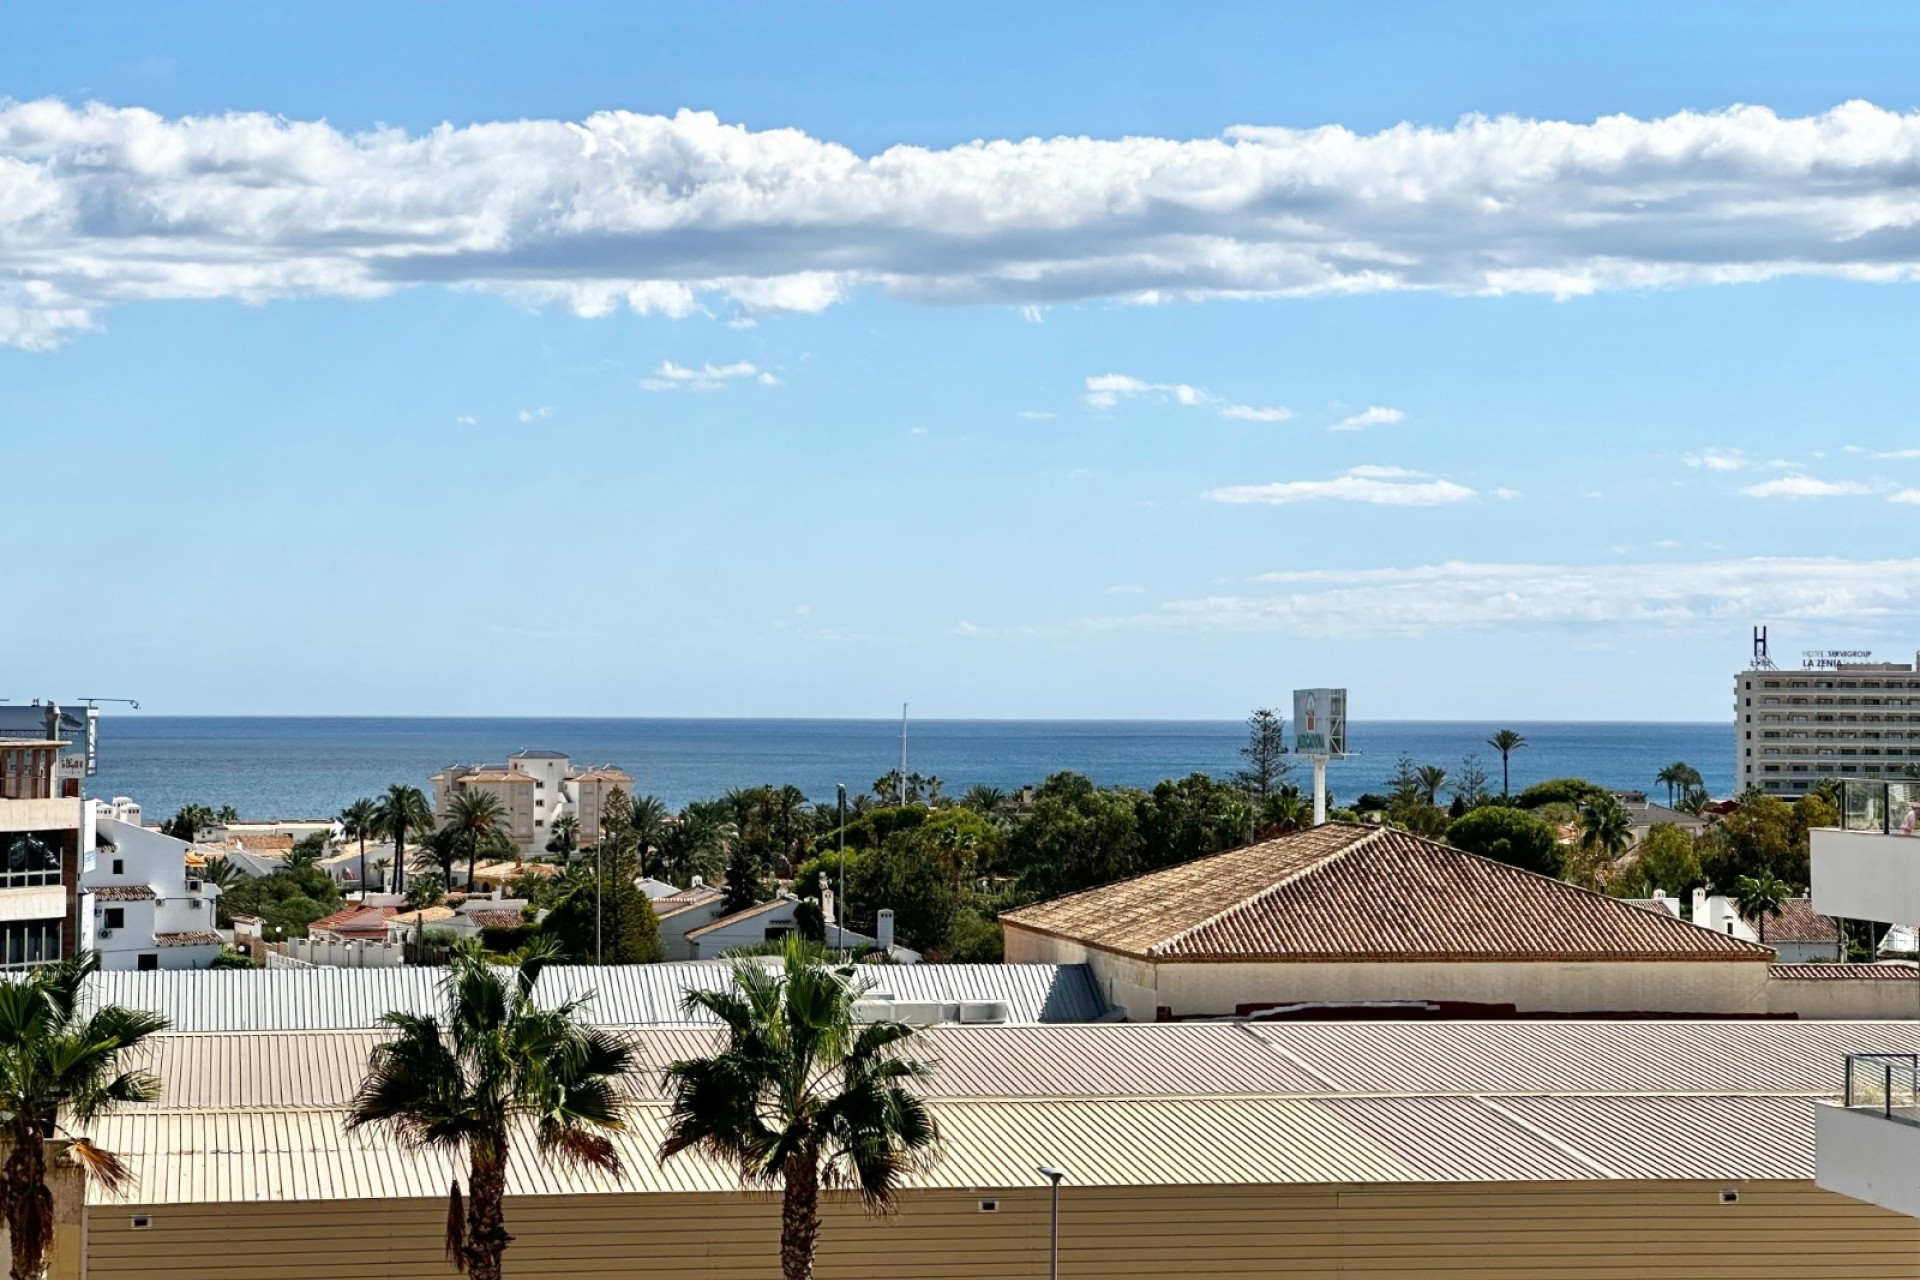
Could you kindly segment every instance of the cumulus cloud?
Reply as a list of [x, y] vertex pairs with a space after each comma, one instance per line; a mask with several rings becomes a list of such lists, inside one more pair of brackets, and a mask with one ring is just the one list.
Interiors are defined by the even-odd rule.
[[1643, 563], [1596, 566], [1450, 562], [1402, 568], [1288, 570], [1264, 575], [1258, 581], [1271, 592], [1181, 600], [1132, 622], [1329, 634], [1404, 634], [1442, 628], [1477, 628], [1567, 624], [1617, 624], [1720, 627], [1761, 618], [1866, 624], [1910, 615], [1920, 603], [1920, 559], [1856, 560], [1811, 557], [1738, 559], [1687, 564]]
[[693, 110], [669, 117], [608, 110], [577, 122], [542, 119], [354, 132], [254, 112], [174, 119], [140, 108], [43, 100], [0, 107], [0, 342], [43, 348], [97, 324], [103, 308], [144, 299], [371, 297], [426, 283], [484, 289], [596, 316], [621, 307], [680, 316], [702, 311], [710, 294], [742, 310], [818, 311], [865, 287], [914, 301], [1042, 306], [1097, 296], [1145, 301], [1397, 290], [1576, 295], [1602, 290], [1816, 275], [1905, 282], [1920, 273], [1920, 116], [1853, 101], [1812, 117], [1783, 118], [1762, 107], [1577, 123], [1471, 116], [1450, 127], [1393, 126], [1376, 133], [1238, 125], [1217, 137], [983, 140], [941, 150], [899, 145], [869, 156], [795, 129], [751, 130]]
[[1125, 374], [1092, 375], [1085, 379], [1085, 400], [1091, 407], [1111, 410], [1123, 401], [1140, 399], [1168, 401], [1188, 407], [1208, 407], [1227, 419], [1268, 423], [1285, 421], [1293, 417], [1292, 411], [1284, 407], [1258, 407], [1222, 401], [1197, 386], [1184, 383], [1151, 382]]
[[457, 425], [477, 425], [478, 418], [473, 415], [459, 415], [456, 419]]
[[1854, 481], [1829, 481], [1802, 474], [1792, 474], [1748, 486], [1741, 491], [1748, 496], [1758, 498], [1813, 498], [1863, 495], [1872, 492], [1870, 486]]
[[1722, 448], [1712, 447], [1689, 452], [1682, 456], [1687, 467], [1726, 472], [1737, 471], [1748, 467], [1751, 463], [1744, 451], [1736, 448]]
[[1888, 500], [1894, 503], [1916, 505], [1920, 505], [1920, 488], [1904, 488], [1890, 495]]
[[1920, 448], [1907, 447], [1888, 450], [1875, 450], [1853, 445], [1843, 446], [1842, 452], [1859, 455], [1878, 460], [1920, 460]]
[[1454, 482], [1399, 467], [1362, 465], [1331, 479], [1284, 481], [1217, 488], [1202, 494], [1208, 500], [1225, 503], [1283, 505], [1316, 501], [1344, 501], [1396, 506], [1433, 506], [1469, 501], [1476, 496], [1473, 490]]
[[554, 408], [550, 406], [540, 406], [529, 408], [523, 408], [519, 410], [517, 415], [519, 422], [525, 424], [550, 418], [554, 412]]
[[1329, 429], [1335, 431], [1360, 431], [1370, 426], [1396, 424], [1405, 420], [1406, 414], [1398, 409], [1376, 406], [1371, 406], [1361, 412], [1351, 415], [1331, 425]]
[[763, 385], [775, 385], [779, 381], [774, 375], [761, 371], [753, 364], [745, 361], [717, 366], [708, 361], [698, 368], [682, 366], [666, 359], [653, 374], [641, 381], [641, 386], [648, 391], [693, 390], [715, 390], [735, 381], [751, 379]]

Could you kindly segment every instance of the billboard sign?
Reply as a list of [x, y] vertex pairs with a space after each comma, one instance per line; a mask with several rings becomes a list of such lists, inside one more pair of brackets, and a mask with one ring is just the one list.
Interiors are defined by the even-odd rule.
[[1346, 690], [1342, 688], [1316, 688], [1293, 691], [1294, 751], [1298, 755], [1340, 758], [1346, 754]]
[[1863, 664], [1871, 661], [1871, 650], [1809, 650], [1802, 653], [1802, 668], [1809, 670], [1836, 670], [1844, 665]]

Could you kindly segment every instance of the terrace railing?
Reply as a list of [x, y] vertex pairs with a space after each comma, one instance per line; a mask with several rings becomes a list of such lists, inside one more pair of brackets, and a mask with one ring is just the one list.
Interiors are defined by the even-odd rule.
[[1877, 1114], [1889, 1119], [1920, 1126], [1920, 1054], [1848, 1054], [1845, 1061], [1845, 1104], [1847, 1108]]
[[1841, 824], [1844, 830], [1920, 837], [1920, 781], [1844, 780], [1842, 784]]

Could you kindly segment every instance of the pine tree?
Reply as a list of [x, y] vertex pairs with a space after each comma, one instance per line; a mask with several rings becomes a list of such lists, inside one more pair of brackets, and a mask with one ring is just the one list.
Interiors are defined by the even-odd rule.
[[1271, 709], [1258, 709], [1248, 718], [1248, 742], [1238, 752], [1247, 762], [1246, 767], [1236, 773], [1234, 781], [1258, 801], [1264, 801], [1290, 771], [1284, 735], [1284, 719]]

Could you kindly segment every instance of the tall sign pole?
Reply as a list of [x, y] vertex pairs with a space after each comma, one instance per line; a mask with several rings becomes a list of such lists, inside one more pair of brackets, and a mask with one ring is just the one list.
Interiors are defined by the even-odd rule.
[[1327, 811], [1326, 771], [1330, 760], [1344, 757], [1346, 753], [1347, 692], [1343, 687], [1294, 690], [1294, 753], [1310, 758], [1313, 769], [1313, 822], [1315, 826], [1325, 824]]

